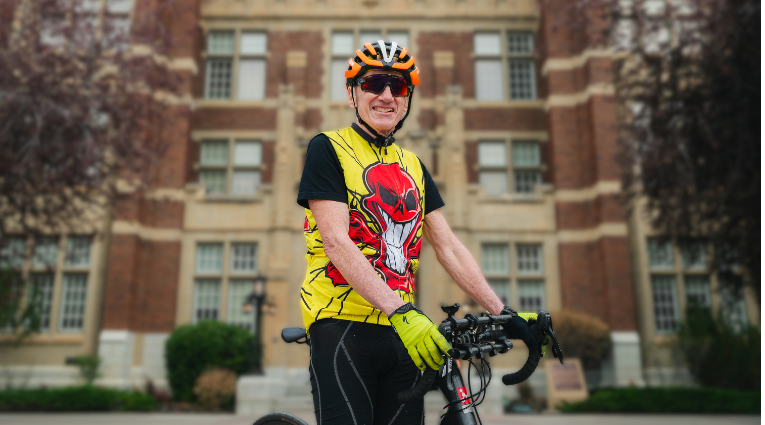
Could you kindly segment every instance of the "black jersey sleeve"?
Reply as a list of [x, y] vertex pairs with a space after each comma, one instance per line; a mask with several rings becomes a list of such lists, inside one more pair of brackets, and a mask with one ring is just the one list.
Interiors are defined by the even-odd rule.
[[347, 189], [342, 168], [336, 153], [328, 137], [324, 134], [319, 134], [313, 138], [309, 144], [299, 187], [299, 191], [297, 200], [298, 204], [305, 208], [309, 208], [308, 200], [330, 200], [347, 203]]
[[425, 196], [425, 215], [444, 206], [445, 204], [441, 197], [436, 185], [424, 164], [420, 161], [423, 172]]

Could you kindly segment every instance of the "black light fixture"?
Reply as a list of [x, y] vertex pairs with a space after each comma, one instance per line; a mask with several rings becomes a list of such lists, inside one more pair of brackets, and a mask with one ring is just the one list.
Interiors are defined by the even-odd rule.
[[250, 374], [263, 375], [262, 364], [262, 352], [263, 354], [262, 343], [263, 339], [261, 330], [262, 316], [262, 309], [266, 296], [266, 286], [267, 278], [262, 275], [257, 275], [253, 280], [253, 291], [247, 297], [243, 306], [243, 310], [246, 314], [253, 310], [253, 330], [255, 334], [255, 340], [250, 355]]

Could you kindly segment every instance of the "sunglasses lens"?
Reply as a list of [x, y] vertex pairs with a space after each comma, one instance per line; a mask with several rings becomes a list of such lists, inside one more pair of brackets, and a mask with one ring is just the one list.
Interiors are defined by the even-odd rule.
[[404, 79], [398, 77], [394, 77], [390, 79], [391, 94], [395, 96], [404, 96], [408, 94], [408, 88]]
[[387, 83], [387, 78], [378, 78], [382, 76], [370, 76], [369, 78], [365, 78], [362, 82], [361, 87], [363, 91], [372, 93], [379, 94], [384, 90]]
[[376, 94], [381, 94], [387, 85], [390, 85], [392, 95], [397, 96], [404, 96], [408, 95], [408, 87], [405, 80], [400, 77], [382, 74], [378, 74], [363, 78], [360, 85], [362, 90], [366, 92], [370, 92]]

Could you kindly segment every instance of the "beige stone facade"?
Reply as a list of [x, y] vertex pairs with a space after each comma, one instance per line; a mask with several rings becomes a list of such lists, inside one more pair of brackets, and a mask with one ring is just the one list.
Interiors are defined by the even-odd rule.
[[[180, 38], [172, 64], [187, 80], [189, 104], [176, 106], [190, 113], [167, 123], [173, 134], [166, 163], [168, 185], [119, 205], [106, 239], [93, 244], [82, 333], [61, 335], [53, 331], [30, 339], [21, 348], [0, 352], [0, 361], [20, 379], [31, 369], [32, 383], [63, 384], [74, 378], [73, 368], [64, 365], [70, 356], [95, 353], [105, 358], [104, 383], [120, 386], [141, 385], [148, 378], [164, 386], [163, 344], [168, 334], [178, 325], [194, 322], [201, 301], [194, 295], [201, 280], [218, 282], [216, 319], [226, 321], [232, 318], [234, 282], [260, 274], [266, 276], [269, 305], [263, 321], [264, 365], [274, 374], [306, 369], [308, 349], [280, 342], [281, 328], [302, 325], [299, 294], [305, 273], [304, 211], [295, 201], [307, 143], [318, 132], [348, 126], [355, 116], [345, 100], [332, 100], [332, 34], [351, 33], [355, 44], [364, 30], [408, 35], [408, 47], [421, 69], [422, 84], [415, 92], [411, 113], [396, 142], [419, 156], [431, 173], [447, 206], [443, 210], [451, 228], [482, 266], [487, 264], [486, 255], [504, 255], [505, 271], [486, 271], [491, 281], [506, 289], [510, 304], [518, 307], [522, 299], [539, 300], [541, 308], [554, 312], [566, 309], [585, 310], [611, 325], [616, 348], [603, 384], [643, 383], [649, 367], [672, 367], [668, 360], [655, 362], [651, 347], [671, 337], [656, 334], [647, 238], [652, 234], [639, 214], [628, 216], [618, 197], [621, 189], [616, 161], [616, 112], [609, 51], [588, 49], [574, 29], [554, 29], [545, 16], [556, 13], [535, 0], [213, 0], [182, 3], [167, 26]], [[263, 96], [259, 99], [239, 100], [239, 69], [232, 65], [229, 99], [209, 98], [209, 62], [218, 56], [205, 45], [211, 32], [233, 33], [232, 63], [263, 60]], [[459, 302], [469, 311], [477, 310], [439, 265], [432, 247], [424, 242], [418, 274], [418, 305], [435, 321], [443, 319], [439, 306]], [[249, 172], [259, 173], [257, 188], [247, 194], [230, 194], [237, 165], [232, 153], [243, 140], [259, 142], [262, 160]], [[208, 193], [201, 176], [208, 169], [201, 159], [203, 145], [211, 141], [227, 146], [222, 194]], [[513, 166], [515, 144], [529, 142], [539, 154], [538, 179], [532, 190], [514, 190], [522, 177]], [[235, 274], [229, 266], [236, 244], [255, 244], [257, 268], [248, 275]], [[525, 60], [532, 65], [531, 95], [515, 99], [510, 67]], [[496, 80], [503, 93], [487, 101], [477, 63], [484, 60], [500, 65]], [[252, 60], [239, 53], [242, 34], [265, 34], [268, 51]], [[220, 272], [200, 272], [199, 244], [220, 246]], [[527, 58], [512, 56], [505, 44], [512, 34], [530, 34], [535, 46]], [[496, 34], [503, 50], [494, 56], [475, 51], [475, 34]], [[488, 142], [505, 154], [504, 170], [483, 167], [481, 153]], [[519, 348], [495, 361], [497, 370], [516, 368], [525, 358], [525, 349]], [[758, 322], [758, 308], [749, 293], [746, 303], [748, 319]], [[486, 182], [491, 175], [505, 176], [504, 192]], [[520, 265], [525, 255], [535, 263], [530, 273]], [[685, 294], [680, 285], [676, 297], [681, 312]]]

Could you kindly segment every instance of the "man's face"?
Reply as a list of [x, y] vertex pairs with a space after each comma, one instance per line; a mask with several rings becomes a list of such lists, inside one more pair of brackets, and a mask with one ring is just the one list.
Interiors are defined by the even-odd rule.
[[[406, 113], [408, 105], [408, 96], [396, 97], [391, 94], [391, 90], [388, 85], [380, 95], [362, 91], [359, 85], [352, 86], [352, 88], [360, 117], [381, 135], [386, 136], [392, 132], [396, 125], [403, 117]], [[389, 74], [400, 76], [398, 73], [379, 70], [373, 70], [364, 74], [364, 76], [379, 74]], [[354, 102], [349, 90], [348, 100], [351, 107], [354, 108]]]

